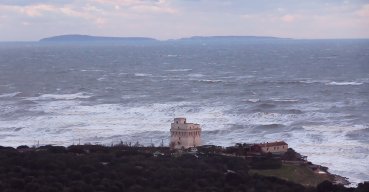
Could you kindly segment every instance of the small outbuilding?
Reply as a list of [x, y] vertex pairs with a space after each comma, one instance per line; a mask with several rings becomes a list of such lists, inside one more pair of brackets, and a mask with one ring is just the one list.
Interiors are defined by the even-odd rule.
[[261, 152], [266, 153], [279, 154], [283, 154], [287, 152], [288, 148], [288, 144], [286, 142], [282, 141], [278, 141], [276, 142], [269, 142], [258, 144], [255, 145], [255, 147], [259, 149]]

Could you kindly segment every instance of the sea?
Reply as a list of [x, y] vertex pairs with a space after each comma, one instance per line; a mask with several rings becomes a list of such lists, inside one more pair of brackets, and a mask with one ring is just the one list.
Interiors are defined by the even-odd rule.
[[200, 123], [202, 130], [202, 144], [229, 146], [239, 143], [259, 143], [285, 140], [295, 151], [307, 156], [309, 161], [328, 167], [330, 172], [346, 177], [354, 184], [364, 181], [369, 181], [369, 40], [271, 40], [260, 42], [256, 41], [240, 43], [184, 43], [172, 41], [144, 45], [43, 43], [32, 42], [18, 43], [0, 43], [0, 145], [16, 147], [22, 145], [36, 146], [49, 144], [66, 146], [85, 143], [111, 145], [122, 143], [149, 145], [168, 145], [170, 124], [175, 117], [186, 117], [188, 122]]

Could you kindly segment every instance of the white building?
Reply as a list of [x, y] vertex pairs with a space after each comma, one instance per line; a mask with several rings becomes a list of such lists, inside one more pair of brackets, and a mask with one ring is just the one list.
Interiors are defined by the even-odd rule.
[[200, 146], [201, 144], [201, 129], [199, 124], [189, 123], [186, 122], [186, 118], [175, 118], [173, 123], [171, 123], [171, 127], [170, 132], [171, 132], [170, 147], [173, 149], [182, 149], [182, 148], [186, 149], [192, 147]]
[[279, 142], [263, 143], [255, 145], [258, 146], [260, 148], [261, 152], [266, 153], [282, 154], [287, 152], [288, 148], [288, 144], [286, 142], [282, 141], [277, 141]]

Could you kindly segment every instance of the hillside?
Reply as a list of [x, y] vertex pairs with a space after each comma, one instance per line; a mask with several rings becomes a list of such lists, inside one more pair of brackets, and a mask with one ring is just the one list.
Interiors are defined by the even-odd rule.
[[[195, 192], [200, 191], [281, 191], [290, 192], [297, 191], [302, 192], [327, 191], [325, 190], [355, 192], [364, 191], [369, 187], [366, 183], [361, 185], [356, 189], [350, 189], [339, 186], [335, 186], [328, 182], [321, 183], [317, 188], [307, 187], [273, 177], [266, 177], [249, 173], [250, 162], [242, 158], [211, 153], [185, 154], [173, 155], [174, 151], [164, 147], [140, 147], [118, 146], [110, 147], [91, 145], [79, 145], [67, 147], [55, 146], [45, 146], [37, 148], [20, 147], [16, 149], [7, 147], [0, 147], [0, 191], [10, 191], [14, 192], [27, 191], [46, 191], [50, 192], [57, 191], [84, 191], [88, 192], [99, 191], [158, 191], [178, 192], [187, 191]], [[259, 159], [258, 168], [261, 161], [278, 165], [273, 159]]]

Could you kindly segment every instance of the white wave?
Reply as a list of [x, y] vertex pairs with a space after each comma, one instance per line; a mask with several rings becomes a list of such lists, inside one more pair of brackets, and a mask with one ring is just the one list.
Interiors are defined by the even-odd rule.
[[8, 93], [0, 95], [0, 98], [6, 98], [13, 97], [21, 93], [22, 92], [14, 92], [12, 93]]
[[142, 73], [134, 73], [134, 76], [139, 77], [143, 77], [152, 76], [152, 74]]
[[104, 72], [104, 70], [92, 69], [84, 69], [79, 71], [83, 72]]
[[[350, 130], [355, 130], [365, 128], [361, 125], [328, 125], [326, 126], [318, 126], [318, 129], [313, 129], [296, 134], [290, 139], [289, 143], [291, 143], [292, 147], [308, 156], [309, 160], [315, 163], [327, 166], [332, 173], [338, 174], [349, 178], [349, 180], [355, 184], [364, 180], [369, 180], [369, 166], [367, 166], [369, 150], [369, 146], [354, 140], [348, 140], [345, 135]], [[315, 136], [311, 137], [309, 136], [310, 133], [314, 133], [322, 138], [317, 142]]]
[[244, 116], [243, 118], [244, 124], [259, 125], [279, 124], [284, 124], [288, 125], [291, 124], [298, 119], [299, 119], [303, 118], [303, 115], [297, 114], [282, 114], [278, 113], [260, 112], [256, 112], [258, 113], [253, 113], [245, 115]]
[[298, 80], [299, 83], [311, 84], [318, 83], [327, 83], [330, 81], [326, 80], [317, 80], [305, 79], [303, 80]]
[[368, 127], [369, 126], [359, 125], [354, 125], [352, 126], [336, 124], [334, 125], [306, 125], [302, 126], [306, 131], [323, 132], [329, 131], [332, 132], [344, 133], [352, 131], [359, 130], [367, 129]]
[[101, 81], [107, 80], [106, 79], [106, 77], [104, 76], [102, 77], [101, 77], [96, 80]]
[[224, 81], [220, 80], [215, 80], [206, 79], [202, 80], [197, 80], [201, 82], [212, 83], [219, 83]]
[[28, 100], [36, 101], [38, 100], [42, 101], [43, 100], [67, 100], [84, 99], [92, 97], [86, 93], [80, 92], [82, 93], [68, 94], [45, 94], [41, 95], [38, 97], [32, 97], [25, 99]]
[[364, 82], [348, 81], [344, 81], [340, 82], [324, 80], [316, 80], [307, 79], [303, 80], [300, 80], [297, 82], [309, 84], [318, 83], [322, 83], [326, 85], [362, 85], [363, 83]]
[[361, 129], [367, 127], [362, 125], [340, 125], [330, 124], [325, 127], [321, 125], [318, 129], [312, 128], [308, 130], [301, 130], [274, 132], [267, 131], [255, 132], [244, 130], [229, 132], [219, 131], [219, 134], [212, 134], [208, 136], [204, 135], [204, 144], [212, 144], [226, 146], [233, 145], [240, 142], [254, 143], [283, 140], [287, 142], [291, 148], [304, 155], [308, 155], [308, 160], [316, 164], [327, 166], [331, 173], [340, 175], [349, 178], [349, 181], [356, 185], [361, 182], [369, 180], [369, 168], [368, 164], [369, 160], [369, 145], [360, 142], [355, 140], [347, 139], [345, 133], [349, 130]]
[[341, 115], [334, 114], [330, 114], [319, 112], [312, 112], [297, 114], [288, 114], [273, 112], [257, 112], [255, 113], [251, 113], [239, 115], [239, 119], [238, 123], [249, 125], [261, 125], [278, 124], [291, 125], [297, 122], [310, 121], [329, 121], [330, 118], [339, 116], [343, 116], [346, 114], [339, 114]]
[[339, 102], [316, 102], [304, 103], [300, 103], [294, 107], [297, 109], [305, 111], [317, 111], [328, 110], [335, 107], [343, 107], [347, 105], [343, 102], [341, 101]]
[[124, 95], [120, 97], [123, 99], [129, 99], [140, 98], [144, 98], [149, 96], [147, 95]]
[[205, 75], [197, 73], [193, 73], [195, 74], [190, 74], [187, 76], [192, 77], [198, 78], [206, 76]]
[[[296, 150], [308, 156], [308, 159], [314, 163], [329, 167], [329, 171], [335, 174], [347, 177], [354, 185], [365, 180], [369, 180], [369, 168], [368, 164], [369, 156], [369, 146], [359, 142], [359, 141], [347, 139], [345, 135], [349, 130], [361, 129], [362, 125], [349, 125], [345, 126], [341, 125], [330, 125], [326, 126], [319, 126], [319, 128], [292, 134], [294, 136], [289, 138], [288, 143]], [[317, 136], [310, 135], [312, 132]], [[321, 137], [317, 140], [316, 136]]]
[[260, 102], [260, 99], [247, 99], [247, 101], [254, 103]]
[[284, 99], [276, 98], [272, 98], [272, 101], [279, 102], [297, 102], [300, 100], [296, 99]]
[[[35, 112], [42, 111], [44, 115], [31, 117], [21, 117], [21, 119], [0, 121], [0, 129], [12, 127], [26, 127], [16, 132], [14, 136], [0, 140], [0, 145], [7, 145], [16, 146], [22, 144], [33, 144], [37, 139], [44, 143], [56, 141], [65, 145], [70, 145], [72, 140], [79, 138], [81, 142], [85, 142], [93, 137], [109, 138], [115, 135], [128, 135], [137, 134], [147, 131], [156, 131], [169, 132], [170, 124], [174, 117], [183, 116], [187, 117], [189, 121], [202, 124], [204, 130], [221, 129], [226, 129], [228, 124], [233, 122], [232, 116], [225, 113], [225, 108], [221, 106], [207, 107], [195, 104], [185, 102], [173, 103], [158, 103], [145, 106], [126, 106], [115, 104], [105, 104], [90, 106], [81, 105], [81, 102], [77, 100], [49, 100], [38, 103], [35, 107], [28, 110]], [[102, 142], [110, 142], [108, 138]]]
[[[168, 139], [170, 124], [174, 117], [183, 116], [187, 117], [188, 121], [198, 123], [202, 126], [204, 132], [203, 137], [203, 143], [227, 146], [240, 142], [257, 143], [266, 141], [285, 140], [290, 146], [300, 153], [308, 155], [308, 159], [314, 163], [328, 166], [331, 172], [350, 178], [350, 181], [355, 183], [365, 180], [369, 180], [369, 168], [367, 164], [369, 157], [369, 146], [354, 140], [348, 139], [346, 135], [349, 131], [367, 128], [368, 126], [332, 123], [331, 118], [336, 118], [343, 114], [331, 114], [313, 111], [309, 111], [303, 114], [256, 113], [238, 114], [233, 114], [229, 112], [233, 107], [215, 103], [209, 105], [202, 103], [180, 102], [157, 103], [146, 105], [136, 105], [102, 104], [89, 106], [83, 105], [81, 101], [70, 99], [59, 99], [55, 100], [42, 100], [29, 110], [34, 112], [42, 111], [44, 115], [22, 117], [12, 120], [8, 119], [4, 120], [0, 119], [0, 125], [1, 135], [8, 135], [0, 138], [0, 145], [11, 146], [17, 146], [21, 144], [33, 145], [39, 141], [42, 144], [50, 144], [69, 145], [80, 140], [81, 143], [90, 142], [97, 142], [106, 143], [117, 142], [121, 139], [128, 142], [134, 142], [138, 141], [142, 143], [151, 142], [139, 140], [143, 138], [150, 140], [150, 136], [143, 137], [144, 132], [160, 132], [159, 136], [151, 136], [158, 140], [164, 139], [165, 144], [169, 143]], [[282, 124], [288, 126], [284, 130], [279, 132], [262, 129], [259, 131], [254, 129], [255, 125], [269, 125], [271, 124]], [[294, 122], [320, 122], [319, 126], [305, 125], [300, 129], [295, 129]], [[14, 127], [23, 127], [19, 131], [14, 131]], [[233, 129], [232, 125], [239, 125], [238, 129]]]
[[333, 82], [326, 83], [326, 85], [361, 85], [364, 83], [360, 82], [337, 82], [333, 81]]
[[171, 70], [166, 70], [164, 71], [171, 72], [185, 72], [192, 71], [192, 69], [169, 69]]

